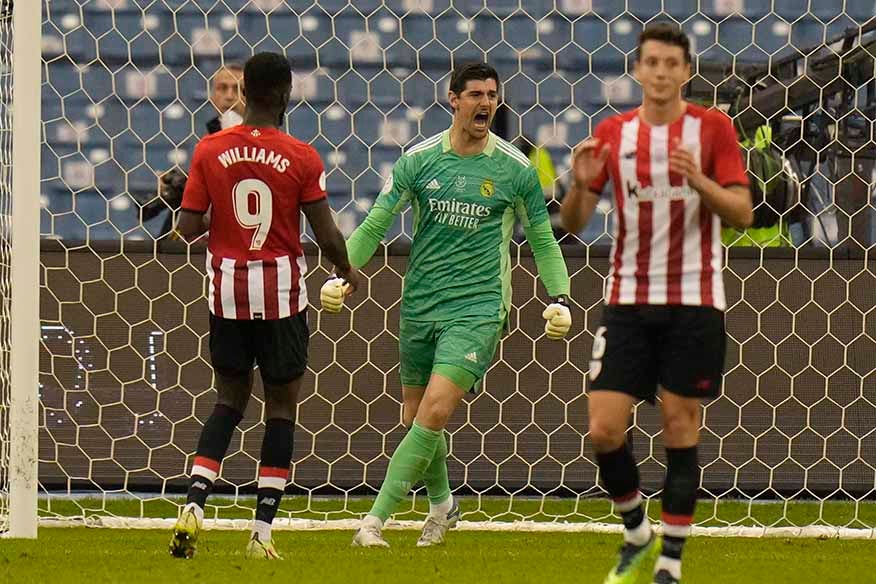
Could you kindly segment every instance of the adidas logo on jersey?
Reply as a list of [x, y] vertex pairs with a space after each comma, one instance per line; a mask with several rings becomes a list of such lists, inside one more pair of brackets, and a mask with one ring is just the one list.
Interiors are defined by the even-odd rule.
[[464, 357], [468, 361], [475, 363], [478, 361], [476, 352], [471, 352]]
[[439, 190], [441, 187], [440, 183], [437, 181], [438, 180], [433, 178], [426, 186], [427, 191], [428, 190]]

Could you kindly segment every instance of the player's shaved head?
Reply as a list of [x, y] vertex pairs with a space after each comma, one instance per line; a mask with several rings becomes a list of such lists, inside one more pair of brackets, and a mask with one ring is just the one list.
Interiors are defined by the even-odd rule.
[[292, 75], [290, 63], [286, 57], [280, 54], [271, 52], [263, 52], [255, 55], [247, 61], [244, 67], [244, 86], [247, 106], [255, 110], [271, 112], [285, 111], [291, 93]]

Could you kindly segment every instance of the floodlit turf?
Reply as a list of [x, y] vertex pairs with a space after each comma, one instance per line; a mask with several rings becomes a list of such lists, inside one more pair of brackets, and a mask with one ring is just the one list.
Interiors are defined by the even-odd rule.
[[[815, 525], [828, 525], [855, 528], [871, 528], [876, 526], [876, 503], [847, 501], [812, 502], [796, 501], [792, 503], [728, 501], [719, 502], [701, 500], [697, 506], [696, 523], [705, 526], [760, 526], [781, 527]], [[619, 518], [611, 516], [611, 506], [606, 499], [563, 499], [466, 497], [461, 499], [462, 519], [469, 521], [514, 521], [518, 520], [574, 522], [594, 521], [619, 523]], [[82, 498], [76, 499], [50, 497], [40, 501], [41, 515], [45, 517], [80, 517], [112, 515], [126, 517], [176, 517], [181, 499]], [[333, 520], [359, 517], [370, 508], [372, 498], [312, 498], [288, 496], [283, 499], [280, 516], [305, 519]], [[217, 496], [210, 499], [206, 511], [207, 518], [252, 519], [254, 501], [253, 497], [241, 497], [238, 502]], [[409, 497], [402, 505], [396, 519], [422, 519], [427, 506], [423, 497], [419, 497], [414, 505]], [[648, 511], [652, 518], [659, 518], [659, 499], [649, 503]]]
[[[589, 534], [551, 534], [452, 532], [444, 548], [425, 550], [415, 548], [415, 531], [387, 531], [391, 550], [363, 550], [349, 548], [352, 532], [336, 531], [282, 532], [276, 534], [277, 547], [287, 558], [282, 562], [251, 562], [243, 559], [246, 532], [215, 531], [205, 533], [198, 555], [192, 560], [174, 560], [167, 554], [167, 531], [70, 528], [43, 528], [37, 541], [0, 541], [0, 582], [20, 584], [39, 583], [63, 584], [76, 582], [129, 584], [251, 582], [265, 581], [330, 584], [448, 582], [452, 583], [535, 582], [540, 584], [599, 583], [610, 566], [620, 537]], [[686, 553], [684, 582], [701, 584], [778, 583], [804, 584], [826, 582], [858, 583], [873, 582], [876, 564], [872, 541], [698, 538], [690, 541]]]
[[[42, 528], [38, 542], [0, 541], [0, 583], [117, 582], [121, 584], [177, 582], [257, 582], [261, 579], [327, 584], [457, 582], [535, 582], [549, 584], [600, 582], [611, 565], [620, 539], [619, 535], [457, 531], [450, 534], [447, 546], [439, 550], [419, 550], [414, 547], [417, 531], [387, 530], [391, 551], [350, 549], [351, 531], [276, 532], [277, 547], [288, 559], [282, 563], [260, 564], [243, 560], [247, 532], [206, 531], [197, 557], [190, 561], [170, 559], [166, 549], [170, 531], [75, 528]], [[688, 545], [684, 583], [763, 583], [876, 582], [876, 554], [872, 554], [873, 542], [805, 539], [770, 539], [696, 538]], [[833, 525], [862, 528], [876, 526], [876, 503], [834, 502], [754, 503], [736, 501], [700, 502], [696, 521], [709, 526], [744, 525], [750, 526]], [[464, 520], [596, 521], [617, 522], [605, 500], [464, 497], [460, 500]], [[39, 505], [42, 517], [175, 517], [182, 499], [108, 498], [42, 498]], [[315, 519], [345, 519], [358, 517], [370, 507], [371, 498], [329, 499], [286, 496], [280, 516]], [[207, 517], [252, 519], [253, 497], [242, 497], [236, 501], [218, 496], [210, 498]], [[414, 503], [408, 498], [395, 518], [421, 520], [427, 507], [421, 496]], [[659, 500], [649, 504], [649, 515], [659, 517]]]

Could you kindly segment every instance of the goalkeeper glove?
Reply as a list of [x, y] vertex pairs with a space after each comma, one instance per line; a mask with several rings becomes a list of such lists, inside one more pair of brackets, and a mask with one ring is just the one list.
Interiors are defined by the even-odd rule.
[[545, 333], [547, 337], [553, 340], [558, 340], [564, 338], [570, 330], [572, 322], [570, 310], [564, 295], [554, 299], [554, 302], [546, 307], [542, 316], [547, 321], [545, 325]]
[[340, 312], [349, 289], [350, 285], [342, 278], [335, 276], [331, 276], [323, 285], [320, 292], [320, 300], [323, 309], [331, 313], [336, 313]]

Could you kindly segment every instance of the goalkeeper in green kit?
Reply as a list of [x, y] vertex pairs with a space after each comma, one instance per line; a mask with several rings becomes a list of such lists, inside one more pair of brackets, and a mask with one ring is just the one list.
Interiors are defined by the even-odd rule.
[[[347, 242], [349, 260], [356, 269], [368, 263], [398, 213], [410, 205], [414, 215], [413, 242], [405, 278], [400, 321], [400, 366], [404, 405], [404, 425], [410, 429], [391, 458], [380, 492], [352, 542], [357, 547], [389, 547], [380, 531], [410, 487], [423, 479], [430, 503], [430, 511], [417, 545], [423, 547], [442, 544], [447, 531], [459, 519], [459, 509], [450, 492], [446, 461], [448, 452], [444, 428], [466, 392], [475, 390], [491, 362], [506, 324], [511, 298], [511, 266], [509, 248], [515, 220], [519, 220], [532, 247], [541, 280], [553, 301], [544, 312], [547, 337], [561, 340], [571, 328], [571, 315], [566, 301], [570, 279], [559, 247], [553, 235], [537, 172], [521, 152], [489, 131], [499, 100], [498, 72], [484, 63], [470, 63], [453, 71], [448, 99], [454, 112], [451, 128], [410, 148], [398, 161], [371, 211]], [[322, 307], [331, 313], [340, 310], [347, 292], [341, 279], [330, 279], [321, 290]]]

